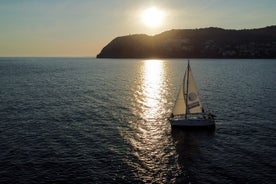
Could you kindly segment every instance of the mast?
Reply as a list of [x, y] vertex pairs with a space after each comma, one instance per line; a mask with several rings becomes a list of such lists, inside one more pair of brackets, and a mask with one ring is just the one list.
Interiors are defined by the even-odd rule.
[[184, 92], [185, 94], [185, 104], [186, 108], [185, 119], [187, 119], [188, 108], [187, 104], [188, 106], [188, 93], [189, 79], [189, 69], [190, 71], [189, 59], [188, 59], [187, 74], [186, 90], [186, 92]]

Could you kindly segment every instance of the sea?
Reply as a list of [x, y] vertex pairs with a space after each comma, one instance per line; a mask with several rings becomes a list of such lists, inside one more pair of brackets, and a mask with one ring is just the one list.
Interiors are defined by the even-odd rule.
[[1, 57], [0, 62], [0, 184], [19, 183], [45, 183], [49, 184], [68, 183], [185, 183], [189, 184], [204, 183], [247, 183], [272, 184], [276, 183], [276, 59], [191, 59], [190, 63], [204, 109], [216, 115], [216, 129], [212, 131], [196, 131], [171, 128], [168, 118], [172, 110], [187, 64], [188, 59], [107, 59], [85, 58], [21, 58]]

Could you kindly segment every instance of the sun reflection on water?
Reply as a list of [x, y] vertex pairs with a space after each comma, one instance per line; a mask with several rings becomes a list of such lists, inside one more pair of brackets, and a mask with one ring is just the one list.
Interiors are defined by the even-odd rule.
[[158, 117], [162, 108], [162, 94], [164, 87], [161, 85], [164, 85], [164, 61], [162, 60], [145, 60], [144, 63], [143, 70], [144, 72], [142, 84], [142, 93], [144, 97], [144, 103], [145, 107], [144, 107], [142, 112], [145, 119], [154, 118]]
[[133, 99], [132, 111], [136, 118], [130, 121], [129, 124], [131, 130], [126, 137], [127, 141], [132, 145], [132, 149], [131, 153], [134, 159], [127, 163], [136, 169], [135, 175], [144, 182], [149, 183], [163, 183], [170, 180], [177, 170], [176, 168], [171, 168], [173, 165], [174, 167], [178, 164], [172, 164], [170, 163], [177, 160], [175, 157], [176, 153], [173, 145], [173, 141], [170, 135], [170, 126], [166, 119], [166, 113], [168, 110], [166, 104], [166, 97], [169, 92], [166, 77], [166, 61], [162, 60], [143, 60], [140, 66], [140, 73]]

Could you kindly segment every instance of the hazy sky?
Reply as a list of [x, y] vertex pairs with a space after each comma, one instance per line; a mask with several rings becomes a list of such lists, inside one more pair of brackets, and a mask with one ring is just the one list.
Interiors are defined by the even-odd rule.
[[[0, 0], [0, 56], [96, 56], [104, 46], [114, 38], [118, 36], [143, 33], [153, 35], [167, 30], [178, 29], [211, 27], [217, 27], [233, 29], [256, 28], [272, 25], [276, 25], [276, 0], [160, 0], [158, 1], [148, 0], [55, 0]], [[142, 12], [146, 9], [153, 6], [165, 14], [160, 26], [152, 28], [145, 25], [142, 20]]]

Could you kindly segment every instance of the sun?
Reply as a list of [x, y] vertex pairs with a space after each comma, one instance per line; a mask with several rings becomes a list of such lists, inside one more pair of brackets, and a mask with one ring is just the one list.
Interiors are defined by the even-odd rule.
[[142, 15], [143, 21], [147, 26], [152, 27], [152, 28], [157, 27], [161, 25], [164, 17], [164, 13], [159, 9], [155, 7], [151, 7], [149, 8], [145, 10], [144, 10]]

